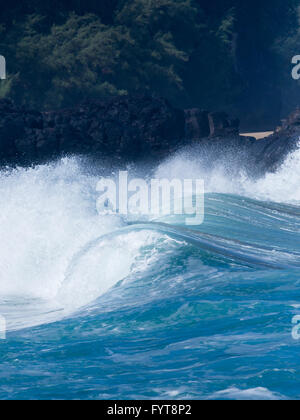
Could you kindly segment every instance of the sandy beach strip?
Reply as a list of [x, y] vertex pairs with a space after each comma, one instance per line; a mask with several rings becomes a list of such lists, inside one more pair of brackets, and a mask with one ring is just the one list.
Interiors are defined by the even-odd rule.
[[241, 136], [255, 137], [257, 139], [261, 139], [269, 136], [273, 134], [275, 132], [271, 131], [266, 131], [268, 132], [258, 132], [246, 133], [242, 133]]

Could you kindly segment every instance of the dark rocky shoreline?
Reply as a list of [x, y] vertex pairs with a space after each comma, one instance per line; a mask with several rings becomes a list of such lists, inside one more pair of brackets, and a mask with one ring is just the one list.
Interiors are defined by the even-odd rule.
[[73, 109], [45, 112], [32, 111], [17, 107], [8, 100], [0, 100], [0, 165], [21, 165], [25, 166], [41, 163], [70, 154], [77, 154], [95, 157], [107, 157], [125, 161], [133, 161], [149, 159], [160, 160], [184, 146], [196, 143], [205, 147], [213, 147], [221, 153], [223, 148], [243, 150], [247, 153], [247, 159], [259, 172], [275, 170], [291, 150], [296, 149], [300, 133], [300, 111], [295, 112], [273, 136], [257, 141], [253, 138], [239, 136], [239, 121], [229, 119], [227, 115], [219, 112], [211, 113], [197, 109], [182, 110], [172, 107], [165, 99], [148, 96], [123, 96], [101, 101], [87, 102]]

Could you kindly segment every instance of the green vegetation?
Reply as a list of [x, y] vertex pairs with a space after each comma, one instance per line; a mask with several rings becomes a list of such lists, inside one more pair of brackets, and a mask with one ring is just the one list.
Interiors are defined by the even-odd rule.
[[300, 55], [300, 6], [298, 9], [298, 25], [287, 37], [286, 35], [278, 39], [274, 46], [276, 52], [278, 57], [278, 66], [281, 70], [279, 81], [279, 85], [285, 87], [282, 91], [282, 102], [286, 111], [285, 114], [286, 115], [300, 105], [299, 95], [300, 97], [300, 80], [296, 81], [291, 79], [291, 72], [292, 68], [291, 63], [292, 56]]
[[9, 5], [4, 5], [0, 12], [0, 53], [6, 57], [9, 77], [0, 87], [0, 96], [13, 98], [18, 104], [44, 109], [71, 106], [85, 99], [138, 92], [149, 92], [167, 97], [173, 104], [184, 107], [197, 106], [216, 110], [221, 109], [238, 114], [247, 112], [255, 118], [263, 121], [279, 118], [281, 102], [274, 99], [281, 96], [279, 83], [291, 83], [287, 79], [283, 82], [282, 73], [287, 70], [283, 65], [294, 47], [284, 48], [298, 43], [297, 7], [300, 0], [266, 0], [262, 1], [218, 0], [87, 0], [44, 1], [28, 0], [22, 1], [12, 0]]

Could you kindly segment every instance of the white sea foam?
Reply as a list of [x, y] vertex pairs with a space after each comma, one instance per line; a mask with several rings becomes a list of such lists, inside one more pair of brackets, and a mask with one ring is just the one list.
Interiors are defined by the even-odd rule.
[[[49, 311], [48, 303], [55, 298], [64, 280], [66, 271], [73, 257], [87, 242], [115, 229], [123, 225], [119, 218], [100, 218], [97, 212], [96, 207], [95, 187], [97, 179], [82, 172], [79, 162], [75, 159], [64, 159], [60, 162], [28, 169], [16, 169], [12, 171], [5, 171], [1, 172], [0, 195], [0, 236], [1, 240], [0, 277], [0, 313], [8, 316], [8, 324], [11, 319], [16, 319], [18, 315], [13, 315], [8, 302], [12, 301], [15, 308], [19, 307], [21, 312], [18, 317], [31, 319], [30, 310], [24, 309], [24, 302], [30, 300], [31, 304], [25, 305], [27, 309], [32, 306], [36, 308], [37, 300], [47, 300], [47, 307], [44, 311]], [[24, 326], [26, 322], [19, 321], [20, 325]], [[38, 312], [38, 309], [32, 309], [33, 312]], [[15, 304], [22, 301], [22, 305]]]
[[194, 150], [189, 149], [175, 155], [167, 160], [159, 166], [156, 172], [156, 177], [171, 179], [175, 178], [196, 179], [204, 179], [205, 183], [205, 192], [210, 192], [226, 194], [236, 194], [256, 199], [284, 203], [296, 204], [300, 202], [300, 149], [290, 154], [280, 168], [274, 173], [268, 173], [264, 176], [257, 179], [250, 179], [243, 170], [239, 169], [241, 162], [237, 161], [237, 157], [227, 155], [222, 160], [222, 157], [208, 165], [207, 159], [212, 159], [212, 157], [202, 156], [197, 148]]
[[[140, 232], [124, 234], [100, 243], [85, 255], [81, 255], [78, 262], [76, 258], [87, 244], [111, 232], [118, 231], [125, 224], [119, 216], [99, 216], [96, 206], [97, 198], [96, 186], [98, 177], [85, 173], [79, 159], [67, 158], [55, 163], [27, 169], [21, 168], [13, 170], [2, 171], [0, 175], [0, 236], [1, 240], [0, 259], [0, 314], [7, 316], [9, 330], [55, 320], [74, 310], [96, 299], [129, 274], [136, 259], [140, 254], [140, 249], [148, 243], [154, 244], [154, 232]], [[73, 272], [68, 277], [71, 265]]]
[[215, 393], [212, 397], [212, 399], [219, 399], [242, 400], [282, 400], [286, 398], [265, 388], [261, 387], [242, 390], [234, 387]]
[[57, 164], [40, 166], [34, 169], [21, 169], [1, 174], [0, 194], [1, 198], [0, 207], [0, 224], [1, 252], [0, 269], [1, 283], [0, 294], [28, 295], [43, 298], [49, 298], [54, 297], [59, 286], [64, 281], [64, 274], [73, 255], [88, 241], [112, 230], [121, 224], [119, 219], [100, 218], [96, 211], [94, 194], [96, 179], [86, 175], [81, 172], [77, 163], [74, 159], [66, 159]]

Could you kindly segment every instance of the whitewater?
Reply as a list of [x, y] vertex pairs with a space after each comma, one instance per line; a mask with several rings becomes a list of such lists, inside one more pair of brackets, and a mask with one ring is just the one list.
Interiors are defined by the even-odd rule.
[[[292, 338], [293, 317], [300, 314], [299, 272], [300, 260], [300, 149], [289, 155], [279, 170], [256, 179], [241, 169], [236, 157], [221, 157], [208, 164], [207, 156], [201, 156], [197, 148], [189, 148], [175, 154], [156, 167], [132, 165], [126, 168], [111, 167], [106, 163], [93, 164], [79, 157], [70, 157], [31, 168], [7, 168], [0, 171], [0, 313], [7, 321], [7, 339], [0, 342], [0, 399], [287, 399], [300, 397], [299, 342]], [[156, 178], [205, 179], [205, 220], [201, 226], [186, 227], [183, 215], [139, 220], [113, 215], [99, 215], [96, 204], [99, 194], [96, 189], [100, 176], [115, 177], [119, 169], [126, 169], [145, 179]]]

